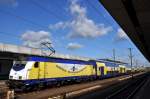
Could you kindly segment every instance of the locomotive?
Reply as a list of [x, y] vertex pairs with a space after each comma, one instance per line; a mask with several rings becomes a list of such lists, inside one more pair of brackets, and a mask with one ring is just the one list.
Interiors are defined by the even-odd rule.
[[47, 86], [56, 84], [60, 84], [68, 82], [79, 82], [93, 80], [99, 79], [112, 77], [127, 73], [126, 72], [126, 68], [124, 65], [120, 64], [115, 64], [112, 62], [106, 62], [99, 60], [79, 60], [71, 59], [59, 58], [55, 58], [37, 57], [33, 56], [32, 57], [28, 57], [24, 60], [22, 61], [15, 61], [10, 71], [8, 85], [11, 88], [27, 89], [28, 88], [37, 88], [40, 86]]

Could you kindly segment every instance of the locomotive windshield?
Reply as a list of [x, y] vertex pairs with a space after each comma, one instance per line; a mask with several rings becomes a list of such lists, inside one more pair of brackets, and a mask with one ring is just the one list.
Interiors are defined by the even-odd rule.
[[15, 62], [12, 68], [16, 71], [18, 71], [24, 69], [27, 62], [25, 61], [15, 61]]

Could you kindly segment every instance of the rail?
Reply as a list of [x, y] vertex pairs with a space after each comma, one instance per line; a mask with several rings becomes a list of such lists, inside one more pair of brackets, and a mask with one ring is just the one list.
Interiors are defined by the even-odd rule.
[[[119, 90], [118, 90], [107, 97], [105, 98], [108, 99], [120, 99], [121, 96], [121, 99], [132, 99], [136, 93], [144, 84], [147, 80], [147, 75], [145, 75], [137, 79], [135, 79], [135, 78], [131, 80], [128, 84]], [[126, 97], [123, 97], [124, 96]]]

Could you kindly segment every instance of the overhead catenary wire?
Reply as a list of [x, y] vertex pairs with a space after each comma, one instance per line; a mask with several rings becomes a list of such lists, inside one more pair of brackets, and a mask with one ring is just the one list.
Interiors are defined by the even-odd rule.
[[[17, 19], [21, 20], [25, 22], [33, 25], [41, 28], [48, 29], [49, 29], [48, 26], [42, 25], [35, 22], [24, 17], [20, 16], [8, 11], [6, 11], [2, 9], [0, 9], [0, 13], [11, 16], [15, 17]], [[46, 12], [51, 15], [58, 19], [61, 19], [61, 17], [60, 17], [55, 14], [53, 13], [55, 12], [52, 12], [48, 9], [42, 6], [38, 3], [33, 0], [31, 0], [32, 3], [38, 7]], [[18, 37], [17, 38], [21, 37], [17, 35], [12, 35], [13, 34], [6, 33], [0, 31], [1, 34], [4, 33], [4, 36], [6, 34], [11, 35], [13, 36], [11, 37], [16, 37], [14, 38]], [[51, 13], [52, 13], [53, 14], [51, 14]]]
[[[89, 1], [91, 0], [85, 0], [87, 4], [87, 6], [88, 4], [90, 8], [91, 7], [99, 16], [103, 18], [106, 23], [110, 26], [111, 26], [113, 25], [109, 22], [110, 21], [106, 19], [104, 15], [103, 15], [101, 11], [98, 10], [95, 6], [96, 5], [92, 5], [94, 4]], [[115, 32], [113, 28], [112, 30]], [[83, 2], [82, 1], [82, 3], [83, 3]], [[114, 59], [114, 58], [113, 57], [113, 59]]]
[[[6, 11], [2, 9], [0, 9], [0, 13], [11, 16], [15, 17], [15, 18], [23, 21], [31, 24], [35, 26], [37, 26], [41, 28], [50, 29], [48, 27], [37, 23], [30, 20], [26, 18], [15, 14], [11, 12]], [[14, 38], [18, 38], [17, 39], [21, 37], [21, 36], [16, 35], [12, 35], [13, 34], [9, 33], [0, 32], [1, 34], [9, 36], [9, 38], [11, 34], [11, 38], [12, 37]], [[48, 12], [49, 10], [39, 4], [32, 0], [32, 4], [33, 3], [37, 6], [44, 10], [44, 11]], [[54, 14], [50, 14], [49, 12], [49, 14], [54, 16], [55, 18], [55, 15]], [[57, 15], [56, 18], [58, 18]], [[61, 18], [60, 16], [59, 19]], [[7, 35], [7, 34], [8, 34], [9, 35]]]
[[40, 4], [34, 0], [30, 0], [30, 2], [42, 10], [47, 13], [51, 16], [52, 16], [57, 19], [61, 21], [64, 20], [61, 16], [59, 16], [53, 11], [49, 9], [48, 9]]
[[[38, 7], [42, 10], [48, 13], [48, 14], [52, 15], [56, 18], [62, 20], [63, 20], [62, 17], [58, 16], [56, 15], [58, 14], [56, 14], [51, 10], [43, 6], [36, 1], [34, 0], [30, 0], [32, 4], [33, 4]], [[82, 0], [82, 2], [83, 2], [83, 1]], [[52, 13], [53, 14], [51, 14], [51, 13]]]
[[[97, 7], [94, 5], [93, 6], [93, 2], [92, 4], [90, 0], [86, 0], [87, 4], [99, 15], [101, 16], [99, 17], [102, 17], [107, 24], [111, 26], [113, 26], [111, 22], [110, 24], [110, 21], [106, 19], [106, 18], [101, 11], [99, 11]], [[112, 29], [113, 31], [115, 30], [113, 29]]]
[[[86, 0], [86, 2], [93, 10], [94, 8], [94, 10], [97, 14], [103, 18], [106, 23], [114, 28], [112, 23], [110, 23], [110, 21], [104, 16], [102, 12], [98, 10], [98, 8], [94, 5], [93, 4], [90, 0]], [[117, 30], [111, 29], [115, 32], [117, 32]]]
[[[33, 25], [41, 28], [48, 29], [50, 29], [46, 26], [44, 26], [30, 20], [21, 16], [15, 14], [4, 10], [0, 9], [0, 13], [11, 16], [15, 17], [17, 19], [21, 20], [25, 22]], [[19, 41], [21, 36], [20, 35], [16, 35], [14, 34], [1, 31], [0, 30], [0, 34], [5, 35], [12, 38], [19, 39]]]
[[26, 18], [15, 14], [11, 12], [10, 12], [0, 9], [0, 13], [4, 13], [3, 14], [15, 17], [15, 18], [23, 21], [31, 24], [38, 27], [42, 28], [49, 29], [48, 27], [37, 23], [30, 20]]
[[[15, 17], [15, 18], [23, 21], [33, 25], [41, 28], [48, 29], [48, 27], [41, 25], [32, 21], [27, 19], [27, 18], [22, 17], [13, 13], [0, 9], [0, 13], [11, 16]], [[20, 40], [21, 36], [20, 35], [16, 35], [14, 34], [1, 31], [0, 30], [0, 34], [5, 35], [11, 38], [18, 39]]]
[[[10, 12], [0, 9], [0, 13], [1, 13], [12, 16], [18, 19], [31, 24], [37, 26], [41, 28], [50, 29], [48, 27], [37, 23], [30, 20], [26, 18], [15, 14], [11, 12]], [[40, 8], [49, 13], [51, 11], [42, 6], [38, 3], [33, 0], [31, 0], [31, 2]], [[50, 14], [53, 15], [57, 18], [59, 19], [62, 18], [55, 15], [55, 14]], [[88, 1], [89, 0], [87, 0], [87, 1]], [[95, 8], [95, 7], [94, 6], [94, 8]]]
[[21, 36], [19, 35], [17, 35], [5, 32], [0, 31], [0, 35], [4, 35], [10, 37], [17, 39], [20, 39]]
[[[22, 17], [18, 15], [16, 15], [13, 13], [0, 9], [0, 13], [11, 16], [15, 17], [15, 18], [23, 21], [31, 24], [39, 27], [42, 28], [48, 29], [48, 27], [44, 26], [43, 26], [32, 21], [27, 19], [27, 18]], [[21, 36], [22, 35], [17, 35], [10, 33], [0, 31], [0, 35], [4, 35], [9, 37], [10, 38], [8, 39], [13, 38], [17, 40], [19, 39], [20, 41], [21, 39], [20, 40]]]
[[[37, 23], [24, 17], [17, 15], [11, 12], [10, 12], [0, 9], [0, 13], [11, 16], [15, 17], [15, 18], [23, 21], [31, 24], [38, 27], [46, 29], [50, 29], [48, 27]], [[53, 16], [58, 19], [61, 19], [61, 17], [60, 17], [55, 14], [53, 13], [55, 12], [52, 12], [48, 9], [40, 5], [40, 4], [33, 0], [30, 0], [31, 2], [32, 3], [44, 11]], [[6, 35], [4, 34], [12, 35], [12, 37], [20, 37], [16, 35], [15, 36], [11, 34], [7, 33], [3, 34]], [[4, 33], [5, 32], [1, 32], [0, 30], [0, 33]], [[51, 14], [51, 13], [52, 13], [53, 14]]]
[[[3, 42], [12, 43], [12, 40], [16, 40], [18, 43], [18, 40], [22, 40], [20, 38], [21, 36], [9, 33], [0, 31], [0, 35], [4, 35], [2, 36], [0, 36], [2, 38], [0, 40], [2, 44], [2, 42], [5, 43]], [[11, 38], [11, 42], [10, 40]], [[2, 41], [2, 39], [3, 39], [3, 40]]]

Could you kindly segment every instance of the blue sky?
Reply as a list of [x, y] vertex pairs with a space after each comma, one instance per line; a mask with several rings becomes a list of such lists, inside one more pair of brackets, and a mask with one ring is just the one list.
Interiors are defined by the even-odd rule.
[[139, 63], [144, 63], [148, 61], [144, 58], [135, 46], [126, 35], [122, 29], [118, 25], [109, 14], [97, 0], [1, 0], [0, 3], [0, 42], [5, 43], [35, 47], [39, 47], [39, 44], [44, 41], [51, 42], [58, 53], [67, 54], [97, 58], [112, 58], [112, 49], [115, 48], [116, 52], [116, 58], [119, 60], [126, 61], [127, 63], [128, 57], [128, 52], [129, 54], [128, 48], [133, 48], [134, 59], [137, 59]]

